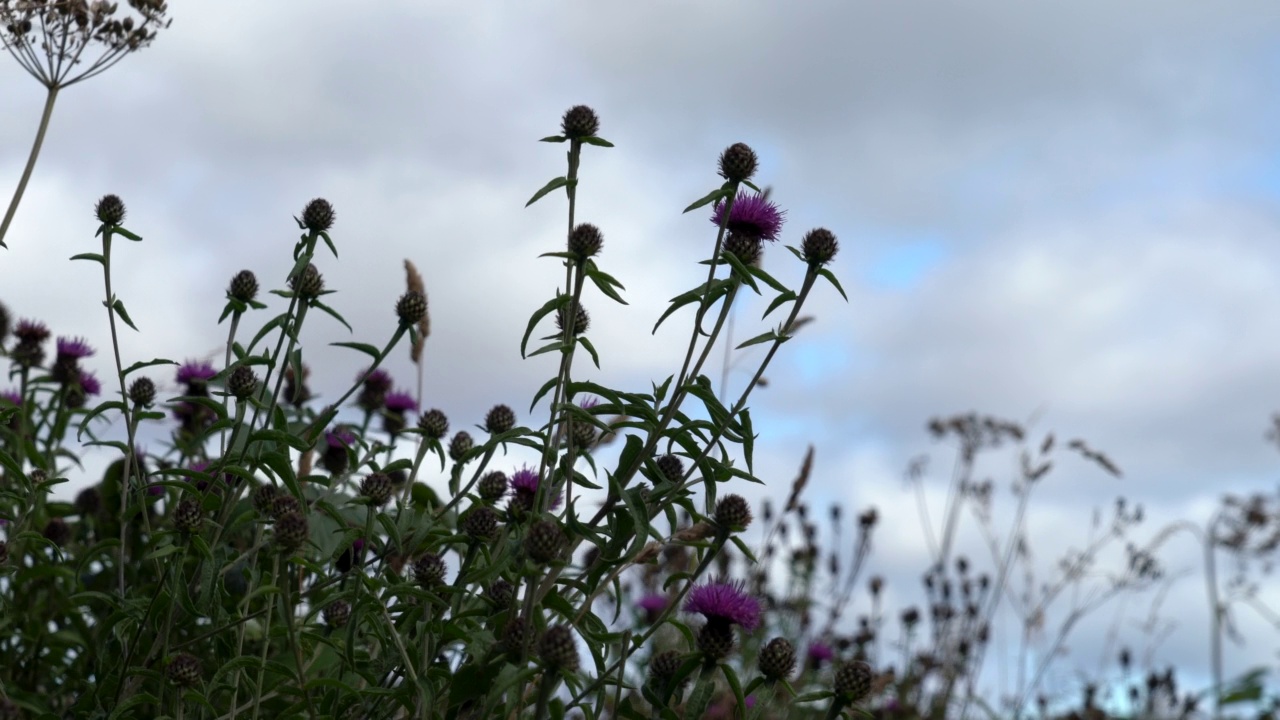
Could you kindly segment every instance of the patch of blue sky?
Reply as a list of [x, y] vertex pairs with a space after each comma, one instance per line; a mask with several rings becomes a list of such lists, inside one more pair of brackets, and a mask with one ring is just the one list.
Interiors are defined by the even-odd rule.
[[904, 238], [886, 243], [864, 272], [866, 280], [876, 288], [894, 291], [907, 291], [917, 287], [928, 274], [944, 262], [949, 255], [948, 248], [939, 237], [929, 235], [912, 238]]

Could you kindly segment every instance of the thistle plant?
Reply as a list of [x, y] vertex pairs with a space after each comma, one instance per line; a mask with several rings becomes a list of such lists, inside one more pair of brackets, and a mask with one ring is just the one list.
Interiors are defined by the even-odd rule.
[[160, 30], [169, 26], [167, 1], [163, 0], [128, 0], [128, 10], [121, 12], [119, 4], [105, 0], [0, 0], [0, 42], [21, 67], [46, 89], [46, 97], [38, 129], [20, 179], [0, 225], [0, 247], [7, 247], [4, 241], [33, 171], [45, 138], [58, 94], [65, 88], [101, 74], [131, 53], [150, 45]]

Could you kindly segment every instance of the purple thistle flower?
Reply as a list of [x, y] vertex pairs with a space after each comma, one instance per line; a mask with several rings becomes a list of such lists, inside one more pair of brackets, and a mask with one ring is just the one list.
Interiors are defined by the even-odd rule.
[[417, 402], [413, 396], [407, 392], [397, 391], [386, 394], [385, 407], [388, 411], [402, 414], [409, 411], [416, 411], [418, 406]]
[[[516, 499], [531, 508], [540, 483], [540, 477], [535, 469], [525, 465], [510, 476], [509, 484]], [[551, 501], [549, 509], [554, 510], [560, 506], [563, 494], [558, 491]]]
[[720, 581], [695, 586], [690, 592], [684, 607], [685, 612], [702, 614], [709, 621], [721, 621], [742, 626], [748, 630], [752, 630], [760, 624], [760, 606], [758, 601], [746, 593], [742, 582], [726, 582]]
[[85, 396], [96, 396], [101, 394], [101, 385], [99, 381], [93, 373], [81, 371], [79, 375], [79, 385]]
[[42, 323], [38, 321], [25, 319], [18, 322], [13, 331], [14, 336], [21, 341], [31, 343], [38, 343], [42, 342], [48, 338], [50, 334], [50, 330]]
[[828, 645], [820, 641], [815, 641], [809, 645], [807, 653], [809, 660], [813, 663], [820, 666], [822, 663], [829, 662], [834, 659], [835, 655], [833, 649]]
[[579, 402], [579, 407], [584, 410], [589, 410], [600, 404], [599, 399], [594, 397], [588, 397]]
[[[785, 211], [779, 209], [777, 205], [766, 199], [763, 195], [740, 192], [731, 207], [725, 227], [731, 232], [764, 240], [773, 241], [777, 239], [784, 220]], [[723, 219], [725, 202], [716, 203], [711, 221], [719, 227]]]
[[343, 427], [339, 426], [325, 433], [325, 439], [328, 446], [335, 449], [344, 449], [353, 447], [356, 441], [355, 435]]
[[218, 373], [210, 363], [202, 361], [189, 361], [179, 367], [177, 374], [177, 381], [188, 386], [188, 388], [197, 383], [206, 383]]
[[639, 609], [643, 612], [647, 622], [652, 623], [656, 621], [659, 616], [669, 606], [669, 601], [666, 595], [654, 593], [650, 593], [641, 598], [636, 604]]
[[21, 407], [23, 403], [21, 395], [16, 391], [10, 390], [8, 391], [0, 392], [0, 401], [6, 401], [17, 407]]
[[87, 343], [83, 338], [71, 338], [59, 337], [56, 342], [56, 353], [58, 362], [75, 361], [87, 357], [93, 356], [95, 352]]
[[358, 374], [357, 379], [366, 386], [378, 389], [385, 392], [390, 390], [393, 383], [389, 374], [385, 370], [379, 369], [368, 370], [366, 369]]
[[165, 486], [157, 483], [153, 483], [148, 486], [147, 491], [149, 495], [154, 497], [162, 495], [165, 493]]

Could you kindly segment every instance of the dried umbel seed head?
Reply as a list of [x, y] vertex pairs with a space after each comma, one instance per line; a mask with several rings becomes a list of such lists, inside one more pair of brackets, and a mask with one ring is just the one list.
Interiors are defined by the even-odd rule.
[[480, 479], [478, 486], [478, 491], [481, 498], [487, 502], [493, 503], [501, 499], [506, 493], [508, 489], [508, 479], [504, 473], [500, 471], [492, 471]]
[[251, 367], [247, 365], [239, 365], [229, 374], [227, 382], [227, 388], [231, 395], [239, 400], [244, 400], [253, 394], [258, 388], [259, 379]]
[[396, 307], [396, 313], [401, 324], [407, 326], [415, 325], [427, 314], [427, 300], [423, 293], [411, 290], [403, 294], [397, 302]]
[[599, 228], [593, 224], [587, 223], [581, 223], [574, 228], [568, 239], [568, 250], [579, 258], [579, 260], [584, 260], [599, 253], [603, 244], [603, 235]]
[[717, 504], [715, 511], [715, 521], [718, 526], [725, 531], [738, 531], [745, 530], [752, 520], [752, 515], [749, 504], [742, 496], [735, 494], [730, 494], [721, 499]]
[[367, 476], [361, 483], [361, 495], [368, 498], [375, 505], [383, 505], [389, 500], [393, 490], [393, 485], [389, 476], [380, 472], [374, 472]]
[[43, 529], [42, 533], [43, 537], [59, 547], [63, 546], [70, 540], [71, 534], [70, 526], [61, 518], [51, 518]]
[[299, 501], [294, 496], [285, 494], [273, 495], [271, 502], [271, 514], [276, 520], [289, 513], [299, 512], [301, 508]]
[[514, 427], [516, 420], [514, 412], [510, 407], [504, 404], [497, 404], [487, 414], [485, 420], [485, 429], [492, 434], [499, 434], [504, 433], [510, 430]]
[[684, 473], [684, 468], [683, 463], [680, 458], [672, 454], [666, 454], [656, 459], [656, 463], [664, 479], [669, 482], [675, 483], [683, 479]]
[[762, 239], [739, 233], [731, 233], [724, 239], [724, 251], [731, 254], [746, 266], [754, 266], [758, 264], [762, 253]]
[[441, 439], [446, 433], [448, 429], [448, 421], [446, 415], [441, 411], [437, 409], [431, 409], [421, 415], [419, 419], [418, 426], [425, 436], [430, 439], [437, 440]]
[[256, 511], [261, 515], [266, 516], [273, 515], [274, 503], [277, 496], [277, 490], [275, 486], [271, 485], [262, 485], [255, 489], [252, 495], [252, 503]]
[[579, 139], [596, 135], [599, 130], [599, 120], [594, 110], [585, 105], [577, 105], [566, 111], [562, 119], [562, 130], [565, 137], [572, 139]]
[[759, 669], [765, 678], [772, 681], [787, 679], [795, 669], [797, 662], [796, 650], [791, 642], [781, 637], [777, 637], [769, 641], [760, 652], [758, 662]]
[[102, 500], [100, 490], [95, 486], [86, 488], [79, 493], [76, 498], [74, 504], [75, 508], [82, 518], [92, 516], [100, 511], [102, 504]]
[[199, 502], [189, 498], [181, 501], [174, 510], [173, 519], [175, 528], [184, 533], [193, 533], [199, 530], [203, 522], [203, 513]]
[[289, 283], [294, 292], [302, 299], [315, 299], [324, 291], [324, 281], [321, 274], [313, 263], [309, 263], [298, 274], [289, 279]]
[[[679, 670], [682, 664], [682, 656], [677, 650], [666, 650], [655, 655], [651, 660], [648, 671], [648, 677], [650, 684], [660, 689], [672, 679]], [[684, 678], [681, 684], [686, 684], [689, 678]]]
[[806, 233], [802, 240], [801, 248], [804, 260], [812, 267], [819, 267], [828, 263], [834, 258], [838, 250], [838, 243], [834, 234], [825, 228], [817, 228]]
[[494, 510], [485, 506], [481, 506], [470, 511], [462, 520], [462, 528], [464, 533], [476, 540], [486, 540], [492, 537], [497, 528], [498, 518]]
[[335, 220], [335, 212], [332, 206], [327, 200], [320, 198], [315, 198], [306, 205], [303, 212], [301, 222], [304, 228], [314, 233], [330, 230]]
[[697, 647], [709, 660], [721, 660], [728, 656], [735, 646], [735, 637], [732, 626], [727, 623], [715, 620], [709, 620], [699, 632], [697, 639]]
[[836, 671], [833, 684], [834, 692], [847, 702], [855, 702], [864, 698], [869, 694], [873, 677], [871, 667], [864, 661], [854, 661], [841, 664]]
[[579, 658], [578, 651], [572, 630], [566, 625], [556, 625], [547, 629], [538, 641], [537, 654], [539, 659], [544, 666], [551, 670], [566, 670], [571, 672], [577, 670], [579, 666]]
[[[589, 315], [581, 303], [575, 303], [571, 301], [569, 305], [562, 306], [556, 311], [555, 321], [557, 329], [563, 332], [565, 329], [567, 318], [572, 317], [569, 331], [571, 335], [580, 335], [586, 332], [590, 325], [590, 319]], [[574, 307], [570, 316], [570, 306]]]
[[755, 152], [745, 143], [735, 143], [724, 150], [719, 159], [719, 172], [720, 176], [732, 182], [740, 182], [748, 180], [755, 174], [758, 166], [758, 158]]
[[329, 627], [336, 628], [341, 628], [347, 625], [351, 614], [351, 607], [348, 602], [341, 600], [337, 600], [328, 604], [323, 611], [323, 617], [325, 622]]
[[510, 606], [515, 598], [515, 588], [511, 582], [500, 578], [489, 585], [486, 590], [486, 595], [495, 606], [500, 609], [504, 609]]
[[259, 285], [255, 275], [252, 271], [246, 269], [240, 271], [231, 279], [227, 294], [230, 298], [247, 303], [255, 299], [259, 290]]
[[419, 585], [425, 589], [430, 589], [442, 584], [446, 571], [446, 564], [440, 555], [433, 553], [425, 553], [413, 565], [414, 575]]
[[474, 443], [471, 436], [466, 431], [460, 431], [454, 435], [450, 443], [448, 450], [449, 457], [456, 462], [460, 461], [473, 447]]
[[558, 523], [552, 520], [543, 520], [534, 524], [530, 529], [525, 539], [524, 546], [526, 552], [530, 559], [538, 563], [548, 563], [558, 559], [564, 549], [567, 540]]
[[191, 687], [199, 682], [201, 674], [201, 666], [199, 661], [195, 656], [185, 653], [179, 653], [171, 658], [165, 669], [166, 678], [177, 687]]
[[156, 387], [154, 383], [150, 378], [144, 377], [140, 377], [131, 383], [128, 392], [128, 396], [131, 402], [140, 407], [149, 407], [154, 403], [156, 395]]
[[278, 546], [285, 552], [292, 552], [301, 547], [307, 540], [309, 536], [309, 523], [306, 517], [301, 512], [293, 511], [285, 514], [277, 519], [275, 523], [275, 540]]
[[95, 207], [95, 215], [100, 222], [106, 225], [117, 226], [123, 222], [126, 213], [123, 201], [117, 196], [113, 194], [109, 194], [102, 197], [97, 203]]

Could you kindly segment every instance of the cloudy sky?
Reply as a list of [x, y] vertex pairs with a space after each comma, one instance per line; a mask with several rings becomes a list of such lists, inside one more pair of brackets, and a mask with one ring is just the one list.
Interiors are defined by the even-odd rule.
[[[758, 467], [772, 497], [784, 497], [807, 443], [818, 449], [810, 501], [881, 509], [878, 567], [908, 603], [928, 551], [902, 472], [922, 452], [934, 456], [925, 483], [936, 524], [950, 472], [951, 450], [928, 439], [927, 418], [973, 410], [1029, 424], [1034, 445], [1045, 433], [1084, 438], [1123, 468], [1122, 481], [1062, 452], [1032, 506], [1030, 540], [1046, 569], [1063, 550], [1089, 542], [1088, 515], [1122, 493], [1148, 510], [1134, 540], [1142, 543], [1175, 518], [1204, 524], [1223, 493], [1275, 492], [1278, 454], [1263, 438], [1271, 413], [1280, 409], [1280, 135], [1280, 8], [1268, 0], [1213, 5], [1188, 1], [684, 3], [482, 5], [389, 1], [366, 5], [315, 0], [306, 6], [227, 0], [173, 6], [173, 25], [148, 49], [60, 97], [43, 154], [0, 259], [0, 296], [14, 313], [106, 346], [97, 268], [65, 259], [94, 248], [92, 203], [107, 191], [122, 195], [143, 244], [117, 246], [117, 289], [144, 334], [125, 336], [125, 359], [219, 357], [224, 330], [215, 324], [228, 278], [243, 267], [278, 285], [298, 234], [292, 218], [315, 195], [334, 202], [340, 260], [321, 267], [359, 341], [380, 343], [393, 328], [405, 257], [423, 270], [431, 302], [427, 403], [446, 409], [458, 428], [500, 401], [522, 410], [553, 366], [544, 358], [521, 362], [517, 342], [529, 313], [553, 293], [562, 272], [554, 261], [534, 259], [564, 242], [563, 195], [523, 208], [532, 191], [564, 171], [563, 145], [539, 144], [571, 104], [590, 103], [616, 149], [585, 151], [578, 219], [598, 223], [607, 238], [600, 265], [625, 283], [629, 307], [588, 299], [604, 369], [593, 377], [637, 390], [677, 369], [687, 324], [648, 334], [667, 299], [697, 283], [714, 236], [705, 214], [679, 211], [716, 185], [715, 158], [726, 145], [743, 140], [761, 154], [760, 180], [788, 212], [784, 243], [824, 225], [841, 238], [836, 264], [850, 302], [821, 287], [809, 308], [817, 320], [781, 353], [753, 407], [761, 432]], [[1204, 679], [1207, 611], [1194, 542], [1183, 536], [1161, 551], [1171, 574], [1185, 573], [1161, 611], [1178, 626], [1154, 656]], [[0, 193], [16, 184], [38, 118], [44, 90], [13, 62], [0, 64]], [[320, 349], [349, 335], [335, 323], [318, 317], [305, 334], [318, 393], [337, 396], [361, 366], [362, 356]], [[1227, 649], [1228, 672], [1274, 661], [1276, 629], [1244, 607], [1235, 615], [1250, 644]], [[1102, 625], [1072, 639], [1060, 678], [1097, 671], [1116, 605]], [[803, 268], [779, 247], [765, 261], [779, 279], [798, 284]], [[748, 300], [734, 315], [737, 338], [757, 334], [762, 303]], [[1009, 456], [992, 466], [1000, 507], [1008, 507]], [[744, 352], [728, 381], [740, 390], [761, 354]], [[1124, 621], [1122, 641], [1140, 649], [1147, 639]], [[1145, 617], [1151, 595], [1129, 601], [1130, 616]], [[391, 368], [409, 386], [410, 362], [399, 355]]]

